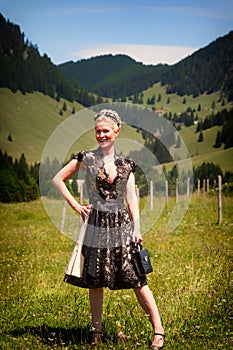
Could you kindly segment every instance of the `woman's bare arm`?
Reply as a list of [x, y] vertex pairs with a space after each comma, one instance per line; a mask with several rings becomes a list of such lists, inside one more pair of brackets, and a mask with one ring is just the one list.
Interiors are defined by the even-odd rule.
[[139, 208], [138, 199], [136, 194], [135, 185], [135, 178], [133, 173], [131, 173], [127, 182], [126, 189], [126, 200], [129, 210], [131, 218], [134, 224], [134, 232], [133, 234], [138, 243], [142, 243], [142, 238], [140, 230], [140, 223]]
[[71, 207], [78, 213], [79, 213], [84, 221], [88, 217], [91, 210], [91, 205], [82, 205], [82, 204], [77, 202], [77, 201], [70, 192], [67, 187], [65, 183], [66, 180], [70, 178], [73, 174], [79, 170], [82, 165], [82, 163], [77, 161], [78, 160], [73, 159], [57, 173], [53, 179], [53, 182], [55, 186], [59, 191]]

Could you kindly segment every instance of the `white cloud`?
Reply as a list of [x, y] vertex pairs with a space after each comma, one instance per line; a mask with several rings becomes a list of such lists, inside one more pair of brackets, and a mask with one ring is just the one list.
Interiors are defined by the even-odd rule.
[[137, 45], [117, 44], [115, 45], [107, 45], [102, 47], [80, 50], [73, 53], [72, 57], [79, 59], [84, 59], [101, 55], [110, 54], [125, 54], [131, 57], [137, 61], [146, 64], [151, 64], [155, 65], [161, 63], [165, 63], [170, 65], [178, 62], [182, 59], [193, 53], [197, 48], [190, 47], [174, 46], [146, 45]]

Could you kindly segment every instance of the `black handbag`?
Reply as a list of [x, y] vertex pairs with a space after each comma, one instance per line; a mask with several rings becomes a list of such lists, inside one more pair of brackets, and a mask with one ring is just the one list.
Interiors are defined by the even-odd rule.
[[140, 276], [151, 273], [153, 270], [150, 259], [149, 253], [147, 249], [146, 248], [142, 248], [142, 245], [134, 244], [132, 247], [132, 262], [139, 276]]

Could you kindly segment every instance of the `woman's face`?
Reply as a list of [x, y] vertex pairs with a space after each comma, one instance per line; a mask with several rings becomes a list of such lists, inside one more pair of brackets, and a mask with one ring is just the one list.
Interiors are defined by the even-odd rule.
[[114, 145], [114, 143], [115, 139], [119, 132], [118, 130], [114, 130], [113, 126], [111, 121], [108, 121], [104, 119], [100, 121], [98, 121], [96, 122], [95, 131], [96, 139], [99, 145], [102, 149], [106, 149], [109, 148]]

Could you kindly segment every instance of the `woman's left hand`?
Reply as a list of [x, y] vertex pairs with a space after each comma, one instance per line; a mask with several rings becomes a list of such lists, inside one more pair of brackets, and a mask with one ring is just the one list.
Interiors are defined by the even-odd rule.
[[133, 238], [133, 242], [139, 245], [141, 245], [143, 241], [142, 237], [140, 236], [142, 235], [135, 235], [134, 233]]

